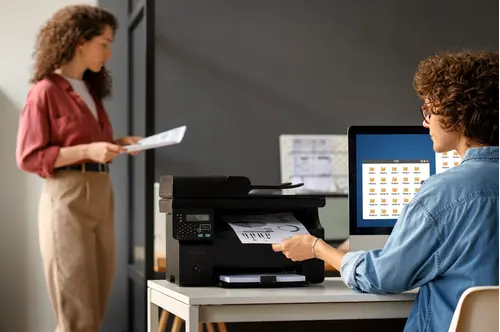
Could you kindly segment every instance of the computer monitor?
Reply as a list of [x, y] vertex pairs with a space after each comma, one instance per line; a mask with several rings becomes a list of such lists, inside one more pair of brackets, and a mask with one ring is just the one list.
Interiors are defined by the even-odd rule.
[[424, 181], [432, 175], [442, 172], [460, 163], [460, 157], [456, 151], [451, 151], [443, 154], [434, 152], [433, 145], [428, 129], [421, 126], [351, 126], [348, 130], [348, 161], [349, 183], [349, 241], [351, 250], [369, 250], [383, 247], [403, 207], [409, 203]]

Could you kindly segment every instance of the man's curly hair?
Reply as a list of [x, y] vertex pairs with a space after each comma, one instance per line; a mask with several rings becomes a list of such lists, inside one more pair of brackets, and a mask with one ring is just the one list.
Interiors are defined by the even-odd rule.
[[498, 146], [499, 138], [499, 84], [498, 80], [499, 70], [499, 62], [498, 53], [482, 51], [478, 52], [463, 51], [454, 53], [446, 53], [432, 56], [420, 62], [414, 78], [414, 87], [420, 97], [430, 102], [430, 113], [443, 116], [442, 127], [448, 131], [455, 131], [463, 127], [465, 136], [476, 141], [481, 144], [492, 146]]
[[[56, 12], [40, 30], [37, 39], [35, 49], [33, 54], [35, 61], [34, 74], [31, 79], [31, 83], [35, 83], [42, 80], [48, 76], [61, 66], [69, 62], [73, 59], [77, 46], [82, 39], [88, 41], [97, 36], [102, 34], [107, 25], [115, 32], [118, 26], [116, 18], [112, 14], [105, 10], [98, 7], [87, 5], [71, 5], [63, 8]], [[111, 90], [111, 78], [107, 70], [103, 67], [100, 72], [95, 73], [87, 69], [83, 76], [83, 80], [88, 82], [92, 93], [98, 98], [102, 99], [110, 94]]]

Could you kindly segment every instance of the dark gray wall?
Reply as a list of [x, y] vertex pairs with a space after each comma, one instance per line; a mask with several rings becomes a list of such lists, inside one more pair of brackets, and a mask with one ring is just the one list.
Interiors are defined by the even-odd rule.
[[[115, 233], [117, 253], [117, 268], [115, 280], [102, 329], [103, 332], [122, 332], [129, 331], [127, 318], [128, 302], [127, 276], [128, 218], [128, 199], [129, 195], [128, 180], [128, 158], [123, 156], [113, 160], [111, 175], [114, 187], [116, 212], [115, 219]], [[98, 0], [99, 5], [115, 14], [119, 20], [120, 26], [115, 36], [115, 40], [112, 46], [113, 55], [107, 66], [111, 73], [113, 80], [113, 94], [105, 103], [109, 115], [115, 132], [115, 137], [128, 135], [127, 97], [128, 93], [127, 88], [127, 8], [122, 1], [108, 0]]]
[[[419, 101], [411, 87], [414, 70], [419, 60], [441, 50], [467, 48], [498, 49], [498, 1], [428, 0], [410, 2], [394, 0], [351, 2], [327, 0], [261, 0], [243, 1], [221, 0], [156, 0], [156, 99], [155, 120], [156, 132], [186, 124], [188, 128], [184, 143], [156, 151], [156, 178], [164, 174], [190, 175], [225, 174], [247, 175], [257, 182], [279, 182], [279, 157], [278, 136], [283, 133], [306, 134], [330, 134], [345, 133], [348, 126], [355, 124], [420, 124]], [[140, 287], [135, 287], [133, 299], [127, 299], [127, 217], [129, 192], [127, 174], [129, 166], [125, 158], [119, 158], [112, 165], [116, 199], [116, 233], [118, 253], [117, 276], [103, 330], [109, 332], [133, 331], [127, 324], [127, 301], [131, 301], [142, 319], [134, 324], [141, 327], [144, 311]], [[114, 54], [108, 66], [114, 77], [114, 94], [107, 105], [116, 133], [126, 135], [128, 126], [127, 115], [127, 3], [119, 0], [99, 0], [99, 4], [117, 15], [121, 24], [113, 48]], [[133, 120], [134, 134], [143, 135], [145, 109], [144, 104], [144, 48], [139, 44], [145, 28], [141, 25], [134, 33], [134, 76]], [[134, 225], [144, 225], [142, 218], [147, 204], [142, 201], [134, 202]], [[144, 174], [144, 155], [134, 159], [134, 174]], [[143, 244], [144, 229], [134, 227], [134, 245]], [[139, 190], [137, 197], [144, 196], [139, 177], [134, 177], [134, 186]]]
[[156, 130], [160, 131], [180, 125], [187, 124], [185, 140], [181, 145], [156, 150], [156, 177], [166, 174], [199, 175], [221, 174], [250, 176], [254, 182], [276, 182], [280, 180], [279, 147], [278, 138], [280, 134], [342, 134], [352, 124], [420, 124], [419, 101], [412, 87], [412, 78], [419, 60], [440, 50], [464, 48], [498, 49], [498, 1], [434, 0], [412, 1], [388, 0], [380, 1], [284, 0], [280, 1], [258, 0], [247, 1], [217, 0], [207, 1], [170, 0], [156, 2]]

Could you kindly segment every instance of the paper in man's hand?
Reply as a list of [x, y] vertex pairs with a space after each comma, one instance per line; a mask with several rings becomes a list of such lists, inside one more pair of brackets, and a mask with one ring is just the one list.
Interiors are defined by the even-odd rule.
[[280, 243], [284, 240], [300, 234], [305, 235], [310, 234], [304, 225], [294, 217], [292, 213], [274, 213], [276, 214], [239, 216], [223, 216], [223, 218], [230, 226], [243, 244], [275, 244]]
[[180, 143], [183, 139], [186, 130], [186, 126], [182, 126], [173, 129], [144, 138], [138, 141], [136, 144], [124, 146], [127, 152], [135, 152], [161, 147], [172, 145]]

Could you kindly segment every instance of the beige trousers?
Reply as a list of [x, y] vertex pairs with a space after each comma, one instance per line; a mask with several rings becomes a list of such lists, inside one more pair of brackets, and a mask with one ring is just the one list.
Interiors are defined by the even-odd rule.
[[70, 171], [61, 171], [52, 178], [46, 179], [41, 196], [39, 210], [39, 228], [41, 252], [50, 299], [56, 316], [57, 327], [55, 332], [98, 332], [103, 319], [115, 272], [114, 204], [113, 192], [109, 175], [105, 173]]

